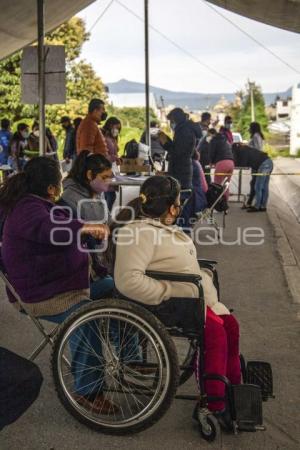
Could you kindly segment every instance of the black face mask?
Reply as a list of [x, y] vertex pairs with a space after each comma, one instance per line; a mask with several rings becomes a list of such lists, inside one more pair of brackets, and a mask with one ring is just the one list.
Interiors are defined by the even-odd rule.
[[101, 116], [101, 119], [99, 120], [104, 121], [106, 120], [108, 115], [107, 112], [103, 112]]

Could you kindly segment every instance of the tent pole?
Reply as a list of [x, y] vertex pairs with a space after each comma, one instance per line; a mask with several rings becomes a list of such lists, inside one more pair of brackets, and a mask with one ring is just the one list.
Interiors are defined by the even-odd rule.
[[150, 103], [149, 99], [150, 95], [149, 93], [150, 89], [149, 82], [149, 4], [148, 0], [144, 0], [144, 22], [145, 44], [145, 102], [146, 104], [145, 115], [146, 135], [145, 133], [146, 141], [146, 145], [149, 145], [151, 149], [150, 128]]
[[39, 152], [40, 156], [45, 155], [45, 50], [44, 46], [45, 24], [45, 0], [37, 0], [37, 14], [38, 36], [38, 85], [39, 107]]

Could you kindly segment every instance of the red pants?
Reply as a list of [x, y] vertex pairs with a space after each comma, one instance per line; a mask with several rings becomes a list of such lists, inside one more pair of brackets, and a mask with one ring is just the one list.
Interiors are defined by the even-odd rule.
[[[218, 184], [222, 184], [223, 180], [226, 178], [230, 180], [234, 169], [234, 161], [230, 160], [223, 160], [218, 162], [217, 162], [215, 166], [215, 173], [224, 173], [227, 175], [215, 175], [214, 178], [214, 182]], [[229, 196], [229, 188], [225, 194], [226, 201], [227, 200], [228, 202]]]
[[[226, 376], [232, 384], [241, 384], [241, 371], [239, 353], [239, 324], [233, 315], [228, 315], [216, 316], [208, 307], [205, 328], [205, 346], [204, 369], [206, 374], [214, 374]], [[205, 385], [207, 396], [213, 396], [224, 397], [225, 393], [225, 387], [224, 383], [217, 381], [206, 381]], [[216, 402], [211, 402], [207, 405], [211, 411], [219, 411], [225, 408], [225, 401], [218, 401]]]

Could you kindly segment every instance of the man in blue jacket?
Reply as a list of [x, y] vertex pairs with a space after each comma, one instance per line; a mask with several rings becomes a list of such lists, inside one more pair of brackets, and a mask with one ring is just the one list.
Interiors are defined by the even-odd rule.
[[12, 136], [12, 134], [10, 130], [10, 121], [5, 118], [1, 120], [0, 139], [0, 165], [8, 164], [7, 163], [9, 153], [10, 143]]

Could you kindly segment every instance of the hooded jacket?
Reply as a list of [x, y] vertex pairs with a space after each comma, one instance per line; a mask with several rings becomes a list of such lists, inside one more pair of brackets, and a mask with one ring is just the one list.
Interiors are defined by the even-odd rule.
[[213, 137], [213, 138], [209, 145], [209, 149], [210, 163], [215, 164], [221, 161], [226, 160], [234, 160], [233, 156], [231, 146], [226, 140], [224, 136], [222, 134], [218, 133]]
[[176, 125], [174, 136], [173, 140], [169, 139], [167, 143], [163, 145], [164, 149], [168, 152], [168, 173], [179, 181], [182, 189], [192, 189], [192, 176], [193, 172], [192, 165], [192, 157], [195, 146], [195, 134], [190, 124], [186, 119]]

